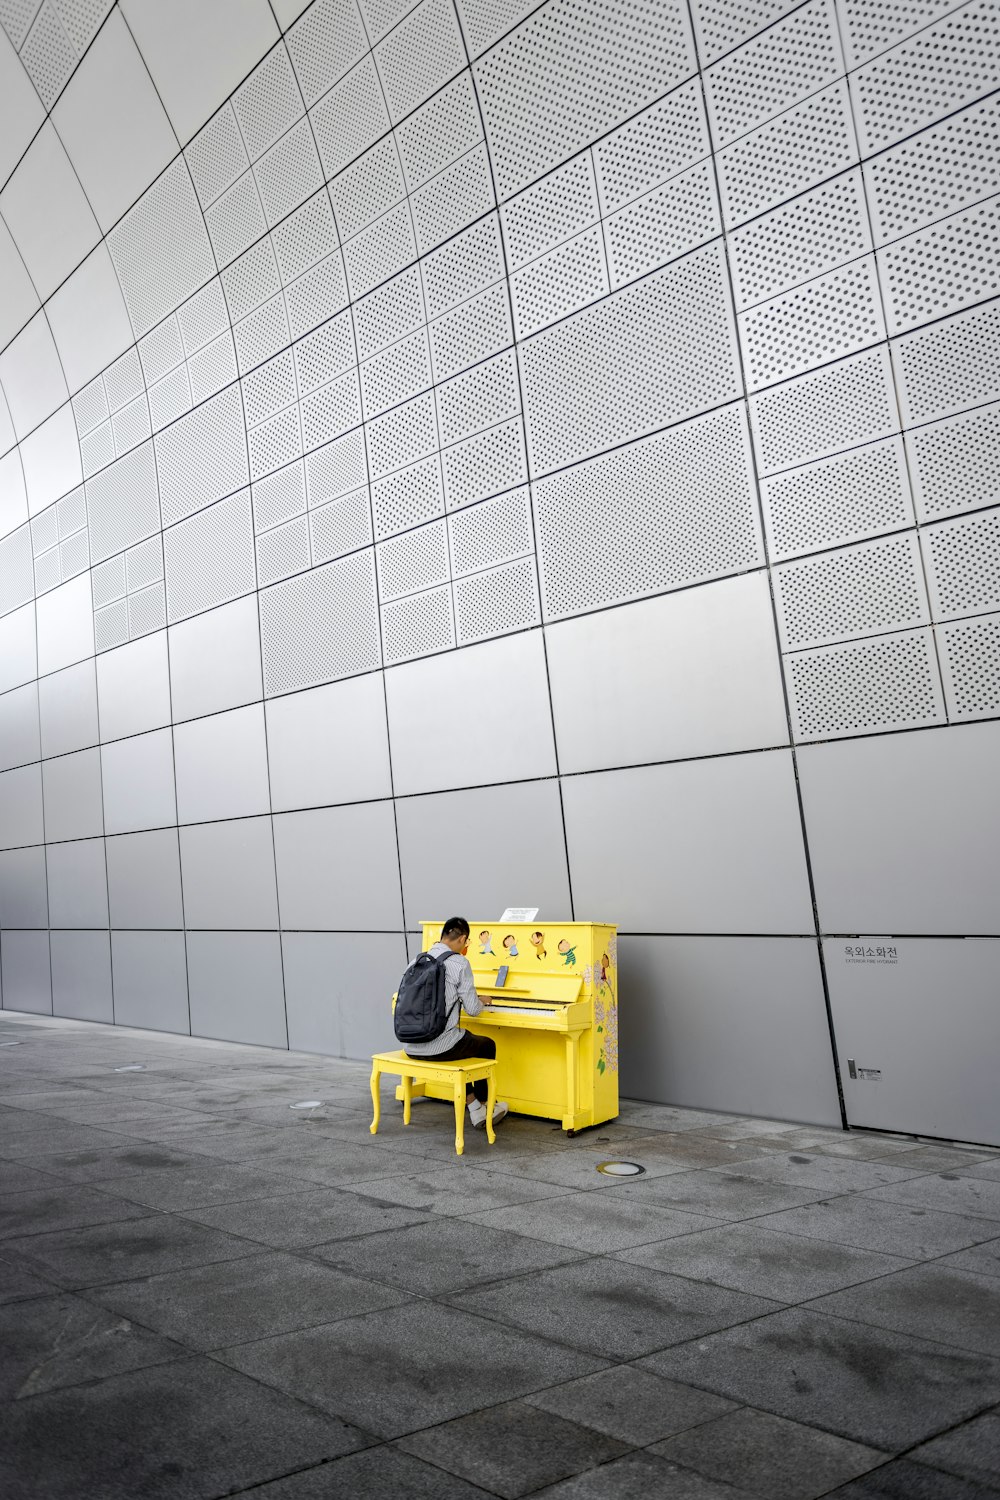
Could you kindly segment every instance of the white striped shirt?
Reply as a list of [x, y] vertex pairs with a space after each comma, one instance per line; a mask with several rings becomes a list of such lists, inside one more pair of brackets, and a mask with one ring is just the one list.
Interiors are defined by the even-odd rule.
[[426, 1042], [406, 1044], [405, 1050], [408, 1055], [433, 1057], [449, 1050], [458, 1043], [465, 1033], [459, 1023], [462, 1008], [470, 1015], [477, 1015], [483, 1010], [485, 1002], [481, 1000], [476, 991], [471, 965], [465, 956], [450, 949], [444, 942], [438, 941], [428, 951], [433, 957], [448, 955], [445, 965], [445, 994], [447, 1014], [446, 1028], [438, 1037]]

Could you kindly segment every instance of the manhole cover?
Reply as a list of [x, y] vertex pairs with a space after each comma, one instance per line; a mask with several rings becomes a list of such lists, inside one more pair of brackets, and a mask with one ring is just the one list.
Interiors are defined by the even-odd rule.
[[138, 1071], [142, 1071], [146, 1070], [146, 1065], [140, 1064], [128, 1065], [118, 1066], [114, 1068], [114, 1072]]
[[319, 1100], [307, 1100], [291, 1104], [289, 1108], [295, 1110], [309, 1110], [321, 1107], [323, 1101]]
[[597, 1171], [607, 1175], [624, 1177], [644, 1174], [645, 1168], [633, 1162], [621, 1161], [607, 1161], [598, 1164]]

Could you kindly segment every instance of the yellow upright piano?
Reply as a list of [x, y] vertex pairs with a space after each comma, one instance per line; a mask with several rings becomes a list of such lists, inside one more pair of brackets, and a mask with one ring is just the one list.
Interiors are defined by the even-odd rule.
[[[460, 1024], [472, 1033], [493, 1037], [497, 1047], [497, 1093], [513, 1112], [558, 1120], [567, 1134], [614, 1118], [618, 1112], [618, 998], [617, 933], [614, 924], [581, 922], [517, 923], [470, 921], [469, 957], [478, 994], [493, 1008], [474, 1017], [462, 1014]], [[422, 922], [424, 950], [440, 939], [442, 921]], [[504, 964], [508, 969], [505, 985], [497, 987], [498, 972]]]

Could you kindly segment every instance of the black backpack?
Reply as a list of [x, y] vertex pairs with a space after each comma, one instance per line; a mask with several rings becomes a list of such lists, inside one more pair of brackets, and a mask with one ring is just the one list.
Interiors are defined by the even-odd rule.
[[394, 1026], [396, 1038], [401, 1042], [423, 1043], [434, 1040], [447, 1029], [445, 962], [454, 954], [450, 949], [436, 958], [428, 952], [420, 953], [404, 974], [399, 987], [394, 1013]]

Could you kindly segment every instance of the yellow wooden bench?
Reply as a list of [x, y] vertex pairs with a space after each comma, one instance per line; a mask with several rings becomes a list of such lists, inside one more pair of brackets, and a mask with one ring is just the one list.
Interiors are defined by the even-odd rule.
[[453, 1091], [456, 1130], [455, 1137], [456, 1153], [461, 1156], [464, 1151], [464, 1130], [467, 1088], [476, 1080], [488, 1080], [488, 1099], [486, 1109], [486, 1132], [489, 1143], [494, 1144], [493, 1111], [496, 1097], [495, 1060], [486, 1058], [455, 1061], [441, 1061], [434, 1058], [416, 1058], [408, 1056], [403, 1049], [372, 1055], [371, 1091], [374, 1110], [370, 1133], [377, 1133], [381, 1115], [380, 1102], [380, 1080], [383, 1072], [401, 1076], [404, 1125], [410, 1125], [413, 1082], [417, 1081], [448, 1085]]

